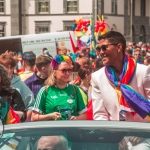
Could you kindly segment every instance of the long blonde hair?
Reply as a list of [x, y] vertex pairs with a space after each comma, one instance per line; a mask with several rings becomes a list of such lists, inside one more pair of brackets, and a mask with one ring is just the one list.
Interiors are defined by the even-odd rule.
[[51, 86], [55, 85], [56, 80], [54, 76], [54, 71], [52, 66], [51, 65], [50, 72], [49, 76], [45, 82], [46, 87], [47, 86]]

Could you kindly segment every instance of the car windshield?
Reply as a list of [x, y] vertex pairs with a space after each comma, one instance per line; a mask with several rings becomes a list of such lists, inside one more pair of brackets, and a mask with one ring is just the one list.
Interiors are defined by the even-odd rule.
[[[3, 150], [36, 150], [40, 150], [38, 143], [40, 138], [45, 137], [50, 138], [56, 136], [64, 136], [67, 140], [68, 146], [67, 150], [115, 150], [124, 148], [124, 141], [129, 149], [133, 146], [133, 142], [129, 142], [131, 138], [137, 139], [143, 141], [149, 141], [150, 137], [150, 128], [148, 123], [123, 122], [97, 121], [45, 121], [43, 122], [38, 122], [24, 123], [16, 125], [8, 125], [4, 126], [4, 129], [2, 137], [0, 140], [0, 149]], [[42, 148], [45, 150], [52, 150], [47, 148]]]

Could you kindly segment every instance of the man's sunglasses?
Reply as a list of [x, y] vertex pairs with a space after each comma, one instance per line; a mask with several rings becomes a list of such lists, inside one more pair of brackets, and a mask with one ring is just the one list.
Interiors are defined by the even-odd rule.
[[102, 45], [101, 47], [99, 46], [95, 49], [99, 52], [100, 52], [102, 48], [103, 51], [107, 50], [108, 46], [111, 45], [117, 45], [119, 44], [115, 44], [111, 43], [111, 44]]
[[60, 71], [65, 74], [68, 72], [69, 73], [70, 73], [74, 70], [72, 69], [64, 69], [60, 70], [57, 71]]

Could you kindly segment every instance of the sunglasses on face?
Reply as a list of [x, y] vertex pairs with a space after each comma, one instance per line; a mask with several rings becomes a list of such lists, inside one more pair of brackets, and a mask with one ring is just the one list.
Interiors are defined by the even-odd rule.
[[100, 52], [102, 48], [103, 51], [107, 50], [108, 46], [111, 45], [117, 45], [119, 44], [115, 44], [111, 43], [111, 44], [102, 45], [101, 47], [99, 46], [95, 49], [99, 52]]
[[57, 71], [60, 71], [65, 74], [68, 72], [69, 73], [70, 73], [74, 70], [72, 69], [64, 69], [60, 70]]

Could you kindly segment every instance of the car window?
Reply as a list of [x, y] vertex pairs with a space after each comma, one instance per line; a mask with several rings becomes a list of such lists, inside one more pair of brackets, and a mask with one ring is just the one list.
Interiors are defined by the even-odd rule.
[[150, 132], [149, 128], [145, 129], [136, 128], [127, 128], [121, 127], [118, 123], [118, 127], [107, 126], [101, 127], [96, 126], [96, 127], [92, 126], [88, 127], [76, 127], [77, 125], [73, 127], [72, 126], [68, 127], [59, 126], [53, 127], [49, 126], [43, 127], [36, 125], [34, 128], [31, 126], [26, 127], [18, 129], [15, 128], [11, 129], [4, 130], [3, 136], [0, 140], [0, 149], [3, 150], [33, 150], [37, 150], [39, 140], [43, 137], [47, 137], [49, 138], [55, 136], [62, 136], [66, 139], [67, 139], [68, 150], [119, 150], [117, 149], [126, 150], [138, 150], [139, 147], [144, 145], [148, 148], [147, 149], [139, 148], [142, 150], [146, 150], [150, 149]]

